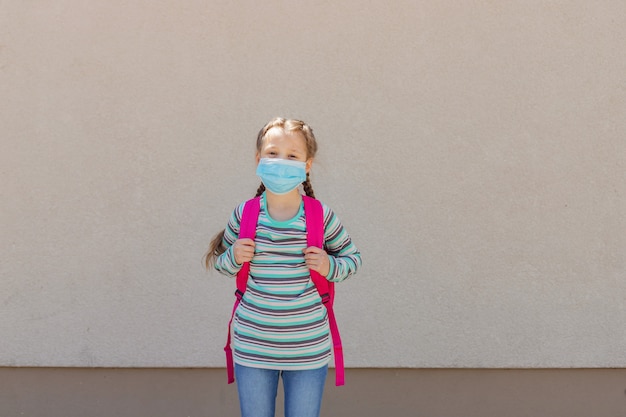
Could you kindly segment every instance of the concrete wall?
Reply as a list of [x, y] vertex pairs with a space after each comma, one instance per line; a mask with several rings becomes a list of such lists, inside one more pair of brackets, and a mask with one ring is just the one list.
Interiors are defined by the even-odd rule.
[[622, 1], [473, 1], [215, 2], [193, 1], [0, 1], [0, 216], [0, 341], [0, 366], [101, 367], [222, 367], [226, 323], [232, 303], [233, 282], [203, 270], [200, 261], [210, 237], [223, 227], [234, 205], [255, 193], [254, 138], [261, 126], [274, 115], [303, 118], [314, 127], [321, 149], [312, 174], [317, 195], [337, 211], [363, 253], [364, 267], [356, 278], [338, 287], [338, 312], [348, 367], [624, 367], [625, 332], [626, 209], [626, 3]]

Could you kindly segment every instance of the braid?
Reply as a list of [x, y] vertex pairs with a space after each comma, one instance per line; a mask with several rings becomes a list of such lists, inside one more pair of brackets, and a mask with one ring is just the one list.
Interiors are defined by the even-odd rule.
[[[206, 269], [210, 269], [210, 267], [214, 265], [217, 257], [226, 251], [226, 247], [224, 246], [223, 241], [225, 230], [222, 230], [221, 232], [214, 236], [209, 246], [208, 250], [205, 254], [203, 259], [203, 263]], [[265, 190], [265, 186], [261, 183], [258, 189], [255, 197], [259, 197]]]
[[255, 197], [259, 197], [265, 190], [266, 189], [263, 183], [262, 182], [257, 190]]
[[226, 251], [226, 247], [224, 246], [223, 241], [225, 230], [223, 230], [217, 234], [213, 237], [211, 241], [208, 249], [203, 258], [203, 263], [207, 270], [211, 268], [215, 263], [216, 258], [220, 255]]
[[306, 179], [302, 184], [306, 195], [310, 197], [315, 198], [315, 196], [313, 188], [311, 184], [309, 173], [307, 173]]

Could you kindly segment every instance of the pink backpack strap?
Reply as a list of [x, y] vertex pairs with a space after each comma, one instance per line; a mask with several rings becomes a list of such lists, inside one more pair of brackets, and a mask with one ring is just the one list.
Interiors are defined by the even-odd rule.
[[[311, 278], [327, 310], [333, 345], [333, 350], [335, 361], [336, 386], [342, 386], [345, 382], [345, 377], [342, 344], [333, 308], [334, 298], [334, 283], [331, 282], [317, 272], [310, 270]], [[324, 219], [323, 208], [319, 200], [303, 195], [307, 233], [307, 245], [322, 248], [324, 247]]]
[[[229, 384], [234, 382], [234, 366], [233, 355], [231, 347], [231, 327], [235, 312], [246, 290], [250, 267], [249, 262], [245, 262], [242, 266], [237, 275], [236, 281], [237, 289], [235, 293], [236, 297], [228, 327], [228, 332], [227, 341], [224, 350], [226, 354], [228, 382]], [[246, 202], [243, 209], [240, 225], [239, 239], [246, 238], [254, 239], [257, 225], [260, 208], [260, 197], [256, 197]]]

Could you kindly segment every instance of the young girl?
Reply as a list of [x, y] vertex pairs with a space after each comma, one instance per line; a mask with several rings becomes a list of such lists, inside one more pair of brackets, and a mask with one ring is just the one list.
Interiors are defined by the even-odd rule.
[[355, 273], [361, 264], [361, 255], [332, 209], [323, 204], [324, 232], [324, 249], [307, 246], [303, 199], [299, 189], [300, 184], [307, 196], [315, 196], [308, 176], [317, 150], [317, 144], [311, 128], [302, 121], [277, 118], [269, 122], [259, 133], [256, 145], [257, 174], [262, 182], [256, 194], [261, 197], [256, 237], [253, 239], [238, 239], [243, 203], [234, 210], [226, 228], [212, 240], [205, 260], [208, 269], [211, 265], [226, 276], [235, 277], [244, 262], [250, 262], [250, 271], [246, 290], [234, 316], [233, 342], [235, 370], [242, 417], [274, 417], [275, 402], [279, 380], [282, 376], [285, 398], [285, 413], [287, 417], [315, 417], [319, 416], [328, 363], [331, 356], [331, 343], [327, 312], [310, 277], [310, 270], [317, 271], [331, 282], [340, 282]]

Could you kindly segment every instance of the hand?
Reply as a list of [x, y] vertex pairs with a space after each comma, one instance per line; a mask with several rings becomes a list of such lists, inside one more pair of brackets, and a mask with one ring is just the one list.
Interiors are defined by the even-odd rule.
[[308, 268], [319, 273], [323, 276], [326, 277], [330, 271], [330, 263], [328, 254], [322, 249], [314, 246], [310, 246], [303, 250], [304, 254], [305, 261]]
[[248, 238], [236, 240], [233, 246], [233, 251], [236, 263], [240, 265], [246, 262], [250, 262], [254, 255], [255, 244], [253, 240]]

